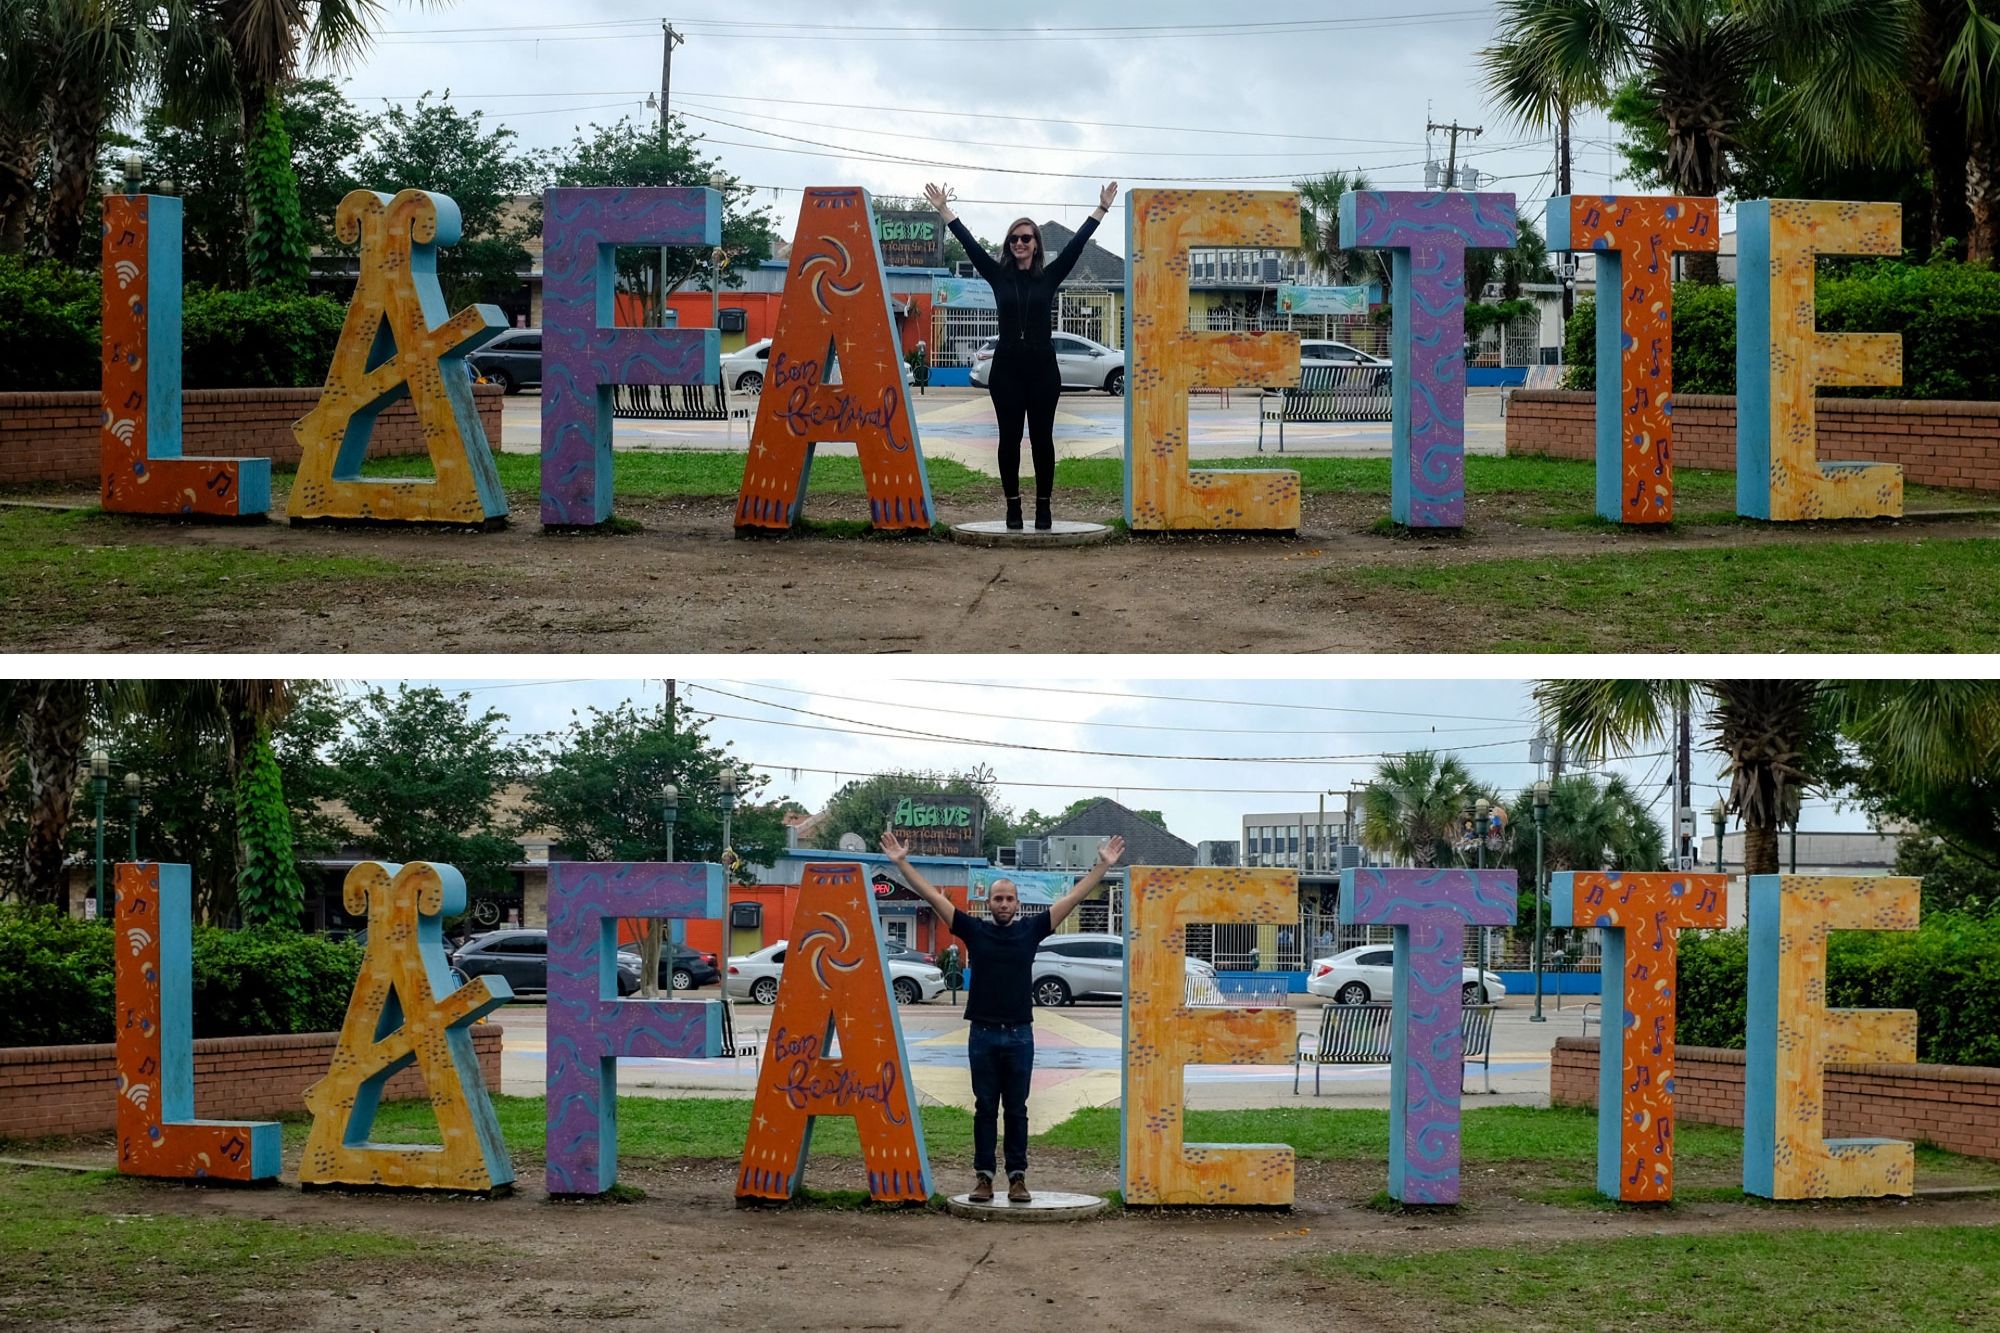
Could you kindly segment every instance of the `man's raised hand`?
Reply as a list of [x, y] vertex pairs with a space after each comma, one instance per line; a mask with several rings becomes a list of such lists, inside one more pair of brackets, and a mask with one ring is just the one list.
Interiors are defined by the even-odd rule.
[[1097, 861], [1100, 866], [1107, 870], [1114, 866], [1123, 855], [1125, 850], [1125, 842], [1122, 836], [1114, 835], [1101, 844], [1097, 852]]
[[907, 849], [900, 839], [892, 832], [885, 830], [879, 842], [880, 850], [894, 862], [900, 862], [906, 859], [908, 854]]

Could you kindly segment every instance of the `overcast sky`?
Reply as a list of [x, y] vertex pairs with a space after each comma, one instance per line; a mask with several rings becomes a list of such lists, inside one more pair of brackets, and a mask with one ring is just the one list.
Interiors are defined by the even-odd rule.
[[[587, 123], [656, 115], [644, 103], [661, 85], [662, 16], [687, 35], [673, 55], [673, 105], [735, 176], [762, 189], [789, 237], [802, 186], [859, 183], [878, 193], [919, 195], [926, 180], [949, 182], [975, 232], [996, 237], [1018, 213], [1080, 224], [1106, 179], [1126, 187], [1199, 177], [1263, 177], [1233, 185], [1274, 189], [1331, 169], [1366, 168], [1377, 187], [1423, 189], [1423, 162], [1446, 156], [1446, 136], [1426, 133], [1427, 120], [1485, 127], [1460, 152], [1534, 213], [1552, 189], [1553, 144], [1503, 120], [1481, 93], [1476, 53], [1493, 38], [1493, 5], [1456, 0], [1325, 2], [1278, 1], [1245, 9], [1181, 0], [1074, 3], [939, 0], [920, 6], [853, 0], [839, 6], [788, 0], [643, 12], [612, 0], [576, 0], [559, 8], [517, 0], [425, 9], [391, 0], [375, 47], [345, 73], [348, 95], [366, 109], [449, 89], [454, 102], [517, 130], [525, 147], [558, 147]], [[1609, 189], [1613, 160], [1607, 123], [1593, 114], [1576, 125], [1576, 190]], [[1113, 212], [1104, 242], [1123, 253], [1123, 213]]]
[[[839, 784], [875, 771], [910, 768], [958, 770], [983, 762], [997, 772], [1005, 802], [1016, 810], [1058, 811], [1080, 796], [1110, 795], [1131, 807], [1161, 809], [1174, 832], [1190, 841], [1238, 838], [1243, 813], [1315, 810], [1320, 791], [1344, 791], [1365, 781], [1381, 753], [1427, 748], [1455, 751], [1479, 778], [1513, 794], [1535, 779], [1526, 741], [1535, 730], [1528, 683], [1517, 681], [1409, 681], [1155, 680], [1095, 677], [976, 676], [942, 663], [909, 669], [910, 678], [759, 678], [747, 658], [740, 673], [680, 680], [680, 698], [698, 714], [714, 715], [709, 734], [772, 780], [764, 794], [819, 809]], [[505, 713], [514, 736], [531, 736], [567, 727], [572, 714], [630, 699], [656, 707], [664, 693], [661, 681], [440, 680], [427, 682], [471, 694], [477, 705]], [[1670, 760], [1648, 755], [1608, 766], [1627, 775], [1671, 834]], [[1704, 812], [1720, 792], [1719, 757], [1702, 753], [1697, 730], [1695, 806]], [[1807, 831], [1866, 828], [1864, 817], [1823, 802], [1808, 805]], [[930, 736], [889, 734], [884, 725]]]

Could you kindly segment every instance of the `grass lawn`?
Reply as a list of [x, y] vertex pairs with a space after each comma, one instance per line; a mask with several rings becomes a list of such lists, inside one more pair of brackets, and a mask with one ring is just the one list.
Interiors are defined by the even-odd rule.
[[[684, 450], [655, 452], [619, 452], [614, 461], [614, 484], [617, 495], [638, 498], [735, 496], [741, 487], [746, 455], [731, 451]], [[926, 470], [936, 498], [972, 498], [990, 495], [998, 483], [991, 477], [949, 459], [926, 459]], [[810, 474], [809, 493], [824, 495], [861, 495], [867, 492], [857, 457], [816, 457]], [[540, 496], [540, 455], [507, 453], [495, 457], [503, 487], [513, 499]], [[362, 473], [372, 477], [427, 477], [433, 474], [428, 457], [368, 459]]]
[[1962, 1329], [1993, 1326], [2000, 1303], [2000, 1227], [1914, 1227], [1683, 1235], [1439, 1251], [1411, 1256], [1324, 1255], [1308, 1263], [1335, 1286], [1341, 1304], [1429, 1313], [1438, 1328], [1748, 1330]]
[[1325, 578], [1409, 594], [1410, 609], [1432, 615], [1440, 625], [1486, 623], [1477, 644], [1459, 640], [1461, 650], [1560, 652], [1632, 651], [1638, 644], [1689, 652], [1920, 652], [1991, 651], [2000, 646], [2000, 540], [1966, 539], [1760, 545], [1738, 549], [1631, 551], [1333, 571]]
[[220, 1216], [185, 1216], [148, 1212], [149, 1194], [159, 1186], [105, 1172], [89, 1173], [0, 1167], [0, 1313], [0, 1322], [72, 1319], [80, 1304], [187, 1301], [211, 1313], [238, 1294], [309, 1281], [316, 1286], [363, 1280], [383, 1264], [465, 1262], [475, 1257], [456, 1243], [431, 1241], [416, 1255], [407, 1235]]

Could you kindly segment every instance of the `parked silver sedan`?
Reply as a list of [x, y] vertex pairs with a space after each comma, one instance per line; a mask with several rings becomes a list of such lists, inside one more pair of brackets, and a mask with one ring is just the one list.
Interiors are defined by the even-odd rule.
[[[747, 955], [733, 956], [728, 959], [724, 980], [726, 991], [731, 998], [748, 999], [765, 1006], [776, 1003], [788, 942], [781, 941]], [[935, 999], [945, 991], [943, 973], [937, 966], [887, 958], [886, 963], [895, 999], [901, 1004], [914, 1004]]]

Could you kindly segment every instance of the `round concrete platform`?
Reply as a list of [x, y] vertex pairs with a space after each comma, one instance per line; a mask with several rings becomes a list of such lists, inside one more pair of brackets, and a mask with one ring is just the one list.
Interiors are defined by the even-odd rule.
[[1047, 532], [1036, 530], [1031, 525], [1019, 530], [1008, 530], [1003, 520], [990, 520], [953, 525], [952, 536], [955, 541], [976, 546], [1021, 548], [1030, 547], [1060, 548], [1085, 546], [1105, 542], [1113, 533], [1107, 525], [1058, 519]]
[[1107, 1201], [1099, 1196], [1032, 1189], [1032, 1201], [1025, 1204], [1009, 1203], [1002, 1189], [990, 1203], [973, 1203], [967, 1193], [947, 1198], [947, 1208], [954, 1215], [978, 1220], [1024, 1223], [1076, 1221], [1094, 1216], [1106, 1210]]

